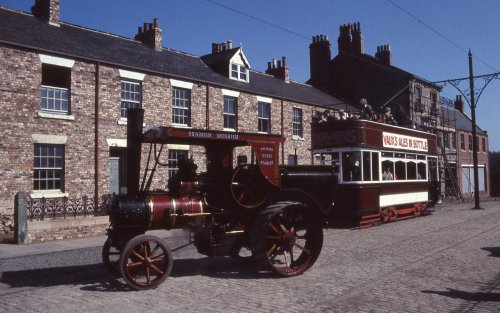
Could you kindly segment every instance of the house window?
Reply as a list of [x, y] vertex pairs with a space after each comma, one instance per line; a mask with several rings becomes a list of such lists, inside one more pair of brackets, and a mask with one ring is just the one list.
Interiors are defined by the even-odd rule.
[[303, 132], [302, 109], [297, 108], [293, 108], [292, 117], [292, 135], [294, 136], [303, 137]]
[[422, 95], [422, 91], [421, 87], [417, 86], [415, 86], [415, 90], [414, 94], [415, 98], [415, 110], [422, 110], [422, 98], [421, 100]]
[[258, 131], [261, 132], [266, 133], [270, 133], [270, 103], [262, 102], [258, 102]]
[[465, 137], [463, 133], [461, 133], [460, 136], [460, 146], [461, 150], [464, 150], [465, 152]]
[[64, 146], [60, 145], [34, 145], [34, 161], [33, 184], [33, 190], [38, 191], [64, 191]]
[[168, 154], [168, 176], [169, 178], [174, 176], [178, 171], [178, 162], [179, 158], [184, 157], [186, 160], [188, 157], [188, 150], [183, 150], [169, 149]]
[[191, 91], [187, 89], [173, 88], [172, 91], [172, 97], [173, 101], [172, 110], [172, 124], [178, 124], [186, 126], [190, 126], [190, 105]]
[[248, 70], [245, 66], [237, 64], [231, 64], [231, 78], [236, 80], [245, 81], [246, 83], [248, 76]]
[[288, 157], [288, 165], [297, 165], [298, 163], [298, 156], [295, 154], [289, 154]]
[[61, 114], [69, 114], [69, 92], [71, 81], [71, 69], [66, 67], [57, 66], [48, 64], [42, 64], [42, 75], [41, 98], [41, 110], [52, 113]]
[[469, 135], [468, 138], [469, 139], [468, 146], [469, 151], [472, 151], [473, 143], [472, 135]]
[[486, 152], [486, 141], [484, 137], [482, 139], [482, 151], [485, 152]]
[[127, 110], [130, 108], [140, 108], [142, 99], [141, 85], [142, 84], [138, 82], [128, 81], [121, 80], [121, 118], [127, 118], [128, 115]]
[[456, 134], [455, 133], [451, 133], [450, 136], [451, 136], [450, 140], [451, 138], [451, 143], [452, 149], [456, 150], [457, 146], [456, 148], [456, 136], [455, 138]]
[[431, 92], [430, 94], [431, 110], [431, 114], [434, 115], [438, 115], [437, 104], [437, 94], [435, 92]]
[[445, 132], [444, 134], [443, 132], [443, 140], [445, 148], [449, 148], [448, 149], [450, 148], [449, 135], [449, 134]]
[[226, 96], [224, 96], [224, 109], [223, 113], [224, 123], [224, 128], [227, 129], [236, 130], [237, 128], [237, 98]]

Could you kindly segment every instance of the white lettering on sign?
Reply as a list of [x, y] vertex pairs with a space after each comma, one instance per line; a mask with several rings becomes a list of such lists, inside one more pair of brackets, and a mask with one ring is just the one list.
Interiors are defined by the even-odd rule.
[[211, 138], [211, 133], [201, 132], [193, 132], [192, 131], [188, 132], [188, 134], [189, 137], [202, 138]]
[[398, 134], [383, 132], [382, 137], [383, 135], [383, 147], [397, 149], [401, 149], [417, 151], [428, 152], [428, 143], [427, 139]]

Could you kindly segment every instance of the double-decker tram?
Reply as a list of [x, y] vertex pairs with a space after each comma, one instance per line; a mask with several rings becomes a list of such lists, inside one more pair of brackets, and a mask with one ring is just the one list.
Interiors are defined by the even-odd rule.
[[387, 222], [405, 218], [414, 217], [424, 214], [437, 202], [439, 194], [437, 146], [435, 134], [367, 120], [340, 120], [312, 124], [312, 152], [313, 162], [317, 164], [332, 165], [338, 175], [338, 184], [330, 217], [332, 222], [349, 222], [363, 227], [380, 222]]

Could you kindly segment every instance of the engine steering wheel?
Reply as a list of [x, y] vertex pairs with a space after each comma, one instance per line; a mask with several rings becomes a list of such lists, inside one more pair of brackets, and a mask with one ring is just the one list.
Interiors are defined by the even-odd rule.
[[230, 187], [232, 196], [235, 202], [241, 207], [249, 209], [255, 208], [263, 204], [267, 198], [269, 191], [269, 184], [267, 180], [261, 172], [258, 166], [250, 164], [243, 164], [236, 168], [231, 179], [231, 185]]

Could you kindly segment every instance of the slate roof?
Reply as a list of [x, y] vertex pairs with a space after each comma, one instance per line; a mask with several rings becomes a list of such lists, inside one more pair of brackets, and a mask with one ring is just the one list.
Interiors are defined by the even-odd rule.
[[[467, 132], [472, 133], [472, 121], [470, 117], [466, 114], [454, 108], [445, 105], [441, 105], [441, 116], [445, 119], [450, 121], [450, 127], [453, 127], [459, 130]], [[482, 130], [476, 123], [476, 131], [478, 135], [487, 135], [487, 132]]]
[[287, 83], [272, 76], [254, 71], [250, 71], [250, 83], [232, 80], [213, 71], [199, 57], [165, 48], [160, 51], [152, 49], [137, 41], [130, 39], [62, 22], [59, 27], [52, 26], [30, 14], [25, 13], [0, 7], [0, 43], [30, 49], [35, 51], [59, 56], [92, 61], [97, 61], [131, 70], [153, 73], [186, 80], [205, 83], [225, 88], [307, 104], [327, 106], [339, 104], [344, 108], [354, 109], [342, 101], [308, 85], [291, 81]]

